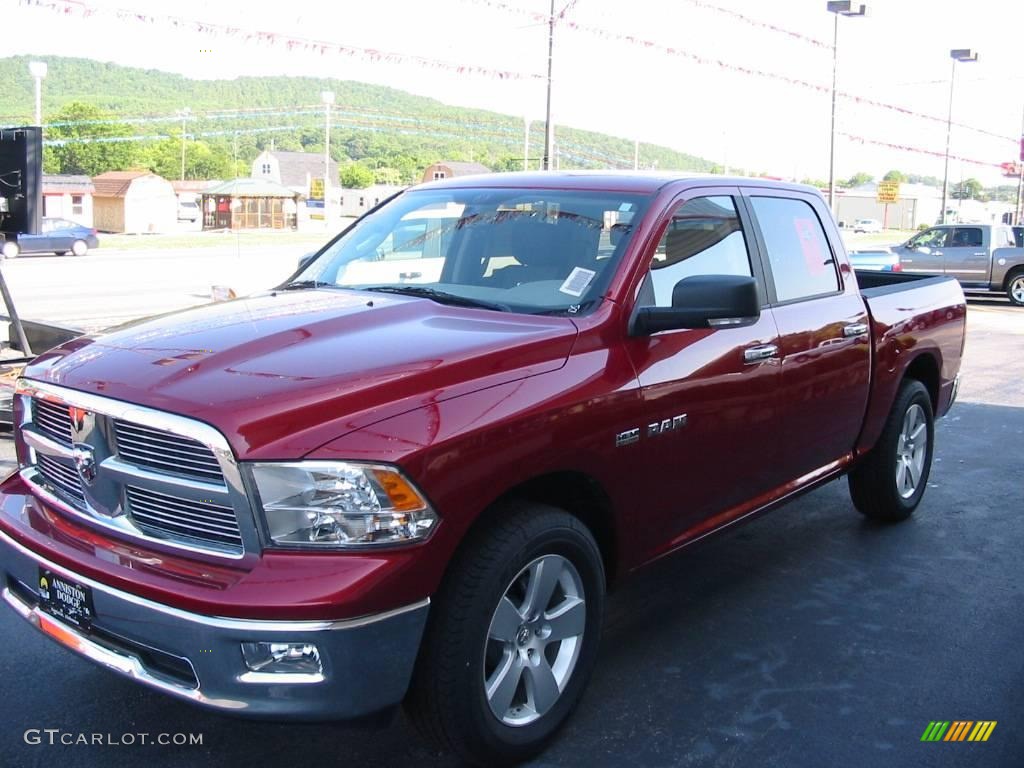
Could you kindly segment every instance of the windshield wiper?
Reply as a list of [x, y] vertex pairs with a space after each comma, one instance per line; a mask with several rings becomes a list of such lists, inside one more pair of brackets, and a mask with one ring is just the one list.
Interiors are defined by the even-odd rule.
[[423, 286], [408, 285], [404, 286], [393, 286], [385, 285], [358, 289], [367, 291], [405, 295], [428, 299], [442, 304], [489, 309], [497, 311], [509, 312], [512, 308], [507, 305], [463, 296]]
[[282, 286], [279, 290], [295, 290], [322, 287], [327, 284], [321, 283], [316, 280], [310, 280], [301, 280], [288, 283]]

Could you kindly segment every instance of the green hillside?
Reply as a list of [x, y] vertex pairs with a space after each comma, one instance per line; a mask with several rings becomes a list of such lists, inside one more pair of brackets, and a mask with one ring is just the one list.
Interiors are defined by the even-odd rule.
[[[47, 172], [97, 172], [142, 166], [175, 177], [179, 174], [181, 122], [175, 111], [190, 108], [186, 131], [190, 137], [186, 175], [193, 178], [246, 174], [252, 159], [265, 147], [322, 152], [324, 139], [323, 107], [318, 102], [321, 90], [335, 91], [330, 154], [344, 165], [362, 166], [349, 169], [350, 180], [415, 181], [426, 166], [438, 160], [475, 160], [497, 170], [522, 168], [523, 124], [521, 118], [487, 111], [453, 106], [391, 88], [355, 82], [301, 77], [247, 77], [234, 80], [194, 80], [171, 73], [126, 67], [79, 58], [46, 57], [50, 69], [44, 87], [46, 139], [67, 141], [66, 145], [47, 147], [45, 161]], [[631, 168], [634, 144], [630, 140], [557, 125], [559, 160], [561, 168]], [[0, 125], [25, 124], [32, 120], [33, 84], [27, 73], [28, 57], [0, 58]], [[661, 146], [641, 144], [641, 168], [712, 171], [712, 162]], [[531, 125], [531, 158], [539, 157], [543, 143], [543, 123]]]

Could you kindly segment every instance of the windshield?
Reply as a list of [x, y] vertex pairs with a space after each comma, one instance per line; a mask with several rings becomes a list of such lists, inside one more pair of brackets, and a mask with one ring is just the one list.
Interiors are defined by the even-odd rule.
[[358, 222], [293, 280], [293, 284], [405, 293], [450, 303], [460, 303], [502, 311], [555, 314], [574, 314], [593, 308], [612, 276], [647, 200], [646, 196], [599, 192], [579, 192], [526, 189], [454, 189], [410, 191]]

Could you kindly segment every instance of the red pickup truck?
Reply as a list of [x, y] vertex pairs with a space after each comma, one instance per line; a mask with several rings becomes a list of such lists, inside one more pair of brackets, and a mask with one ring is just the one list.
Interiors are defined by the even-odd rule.
[[98, 663], [176, 697], [221, 711], [263, 718], [330, 720], [385, 714], [402, 702], [426, 735], [471, 761], [490, 765], [516, 762], [540, 751], [576, 705], [595, 665], [606, 589], [644, 564], [846, 473], [855, 506], [870, 518], [892, 522], [910, 516], [925, 492], [933, 450], [933, 424], [954, 402], [965, 331], [965, 301], [955, 279], [875, 274], [859, 285], [824, 201], [808, 187], [753, 180], [667, 175], [548, 173], [483, 176], [418, 186], [384, 203], [334, 239], [287, 283], [263, 294], [147, 320], [55, 348], [26, 369], [14, 402], [20, 470], [0, 484], [0, 569], [4, 601], [49, 637]]

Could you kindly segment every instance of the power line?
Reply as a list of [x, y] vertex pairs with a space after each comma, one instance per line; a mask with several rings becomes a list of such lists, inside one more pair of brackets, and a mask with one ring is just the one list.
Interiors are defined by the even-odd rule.
[[[832, 94], [831, 86], [813, 82], [766, 70], [762, 70], [696, 53], [680, 47], [642, 38], [632, 34], [620, 32], [570, 20], [562, 20], [563, 25], [576, 31], [642, 48], [689, 60], [702, 65], [713, 66], [737, 73], [776, 81], [822, 93]], [[847, 101], [897, 112], [901, 114], [946, 125], [947, 118], [919, 112], [897, 105], [839, 90], [835, 95]], [[547, 19], [547, 15], [513, 6], [499, 0], [461, 0], [468, 3], [481, 5], [517, 15], [527, 15], [535, 19]], [[957, 127], [1016, 144], [1019, 138], [997, 133], [971, 125], [954, 122]], [[764, 26], [797, 37], [806, 37], [795, 32], [771, 25]], [[700, 2], [700, 0], [685, 0], [689, 2]]]
[[100, 7], [76, 0], [21, 0], [23, 5], [52, 11], [65, 16], [81, 15], [86, 18], [94, 16], [108, 16], [118, 20], [151, 25], [160, 21], [175, 29], [196, 32], [209, 35], [220, 34], [247, 42], [252, 41], [274, 45], [283, 45], [289, 51], [301, 50], [324, 55], [328, 53], [359, 57], [378, 63], [411, 63], [466, 75], [484, 76], [504, 80], [528, 80], [541, 78], [539, 74], [495, 69], [476, 65], [465, 65], [454, 62], [417, 55], [361, 47], [261, 30], [251, 29], [169, 15], [142, 13], [133, 9]]

